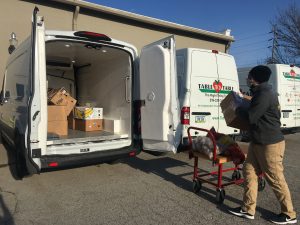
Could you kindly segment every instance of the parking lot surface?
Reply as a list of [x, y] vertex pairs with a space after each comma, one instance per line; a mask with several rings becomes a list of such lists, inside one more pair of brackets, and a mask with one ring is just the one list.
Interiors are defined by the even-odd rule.
[[[193, 194], [192, 186], [193, 161], [188, 159], [188, 154], [183, 152], [176, 154], [170, 153], [165, 155], [157, 156], [146, 153], [141, 153], [135, 158], [125, 159], [112, 165], [108, 164], [103, 164], [79, 168], [44, 173], [20, 180], [15, 180], [13, 176], [13, 161], [7, 161], [7, 152], [1, 144], [0, 149], [0, 225], [7, 225], [82, 225], [107, 224], [116, 225], [145, 225], [198, 224], [269, 224], [267, 219], [279, 212], [279, 205], [270, 187], [267, 185], [264, 191], [259, 193], [257, 212], [255, 216], [255, 220], [251, 221], [235, 217], [227, 213], [228, 207], [235, 207], [241, 204], [243, 190], [241, 186], [232, 185], [225, 188], [226, 198], [222, 205], [215, 203], [215, 188], [205, 183], [199, 194]], [[291, 192], [295, 209], [299, 214], [300, 204], [300, 180], [299, 176], [300, 166], [300, 134], [286, 135], [286, 150], [284, 162], [286, 179]], [[200, 160], [200, 170], [211, 171], [217, 168], [212, 166], [210, 161]], [[228, 177], [231, 177], [231, 173], [227, 173]]]

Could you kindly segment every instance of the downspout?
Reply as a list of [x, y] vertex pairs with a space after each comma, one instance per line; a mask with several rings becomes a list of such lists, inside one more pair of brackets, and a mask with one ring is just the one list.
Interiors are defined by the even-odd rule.
[[232, 41], [230, 41], [226, 44], [225, 49], [225, 53], [229, 54], [227, 53], [229, 53], [229, 49], [231, 46]]
[[80, 6], [76, 6], [75, 10], [73, 14], [72, 27], [72, 31], [76, 31], [77, 29], [77, 21], [80, 9]]

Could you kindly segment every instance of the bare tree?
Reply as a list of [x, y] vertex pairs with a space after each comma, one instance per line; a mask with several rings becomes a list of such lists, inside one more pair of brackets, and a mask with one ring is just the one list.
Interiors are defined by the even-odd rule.
[[290, 5], [287, 9], [280, 11], [273, 21], [271, 23], [274, 36], [273, 44], [272, 48], [273, 52], [273, 57], [267, 59], [266, 62], [269, 63], [274, 63], [295, 64], [300, 65], [300, 8], [294, 3]]

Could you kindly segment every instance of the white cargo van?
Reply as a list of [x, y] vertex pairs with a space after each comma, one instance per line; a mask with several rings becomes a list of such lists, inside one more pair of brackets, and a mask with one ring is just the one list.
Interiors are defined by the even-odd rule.
[[[179, 98], [181, 110], [182, 136], [182, 142], [185, 146], [187, 142], [187, 128], [190, 126], [194, 126], [209, 129], [213, 126], [217, 131], [222, 133], [236, 135], [240, 132], [238, 129], [232, 128], [227, 126], [220, 107], [220, 103], [230, 91], [239, 91], [239, 83], [236, 65], [233, 56], [213, 50], [186, 48], [177, 51], [176, 55]], [[200, 132], [195, 132], [191, 135], [204, 135]]]
[[[265, 66], [267, 66], [271, 69], [272, 73], [269, 82], [272, 86], [274, 91], [278, 93], [278, 97], [281, 109], [281, 125], [282, 129], [292, 129], [300, 126], [300, 69], [297, 67], [292, 65], [278, 64], [269, 64]], [[247, 85], [246, 79], [251, 68], [247, 67], [248, 68], [239, 68], [238, 72], [240, 83], [240, 88], [241, 92], [251, 96], [251, 94]]]
[[[23, 176], [26, 170], [29, 174], [38, 173], [44, 169], [65, 167], [71, 165], [91, 164], [136, 155], [142, 148], [148, 150], [171, 151], [175, 152], [180, 141], [181, 130], [177, 88], [175, 42], [172, 36], [144, 47], [139, 58], [135, 47], [126, 43], [115, 40], [99, 33], [84, 32], [45, 31], [43, 18], [36, 15], [39, 9], [35, 8], [33, 15], [32, 30], [31, 36], [17, 47], [7, 62], [1, 96], [0, 116], [1, 128], [1, 136], [16, 149], [16, 157], [19, 176]], [[119, 120], [119, 132], [107, 131], [88, 132], [70, 131], [68, 135], [53, 138], [47, 134], [47, 89], [63, 87], [82, 105], [92, 102], [95, 107], [103, 107], [103, 120]]]

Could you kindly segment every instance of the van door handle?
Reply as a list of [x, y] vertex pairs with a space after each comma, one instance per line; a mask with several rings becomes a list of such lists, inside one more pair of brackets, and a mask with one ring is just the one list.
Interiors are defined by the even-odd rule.
[[125, 81], [125, 99], [127, 103], [130, 103], [131, 101], [130, 95], [131, 91], [132, 90], [128, 87], [132, 87], [131, 86], [129, 82], [130, 82], [130, 77], [128, 76], [126, 76]]

